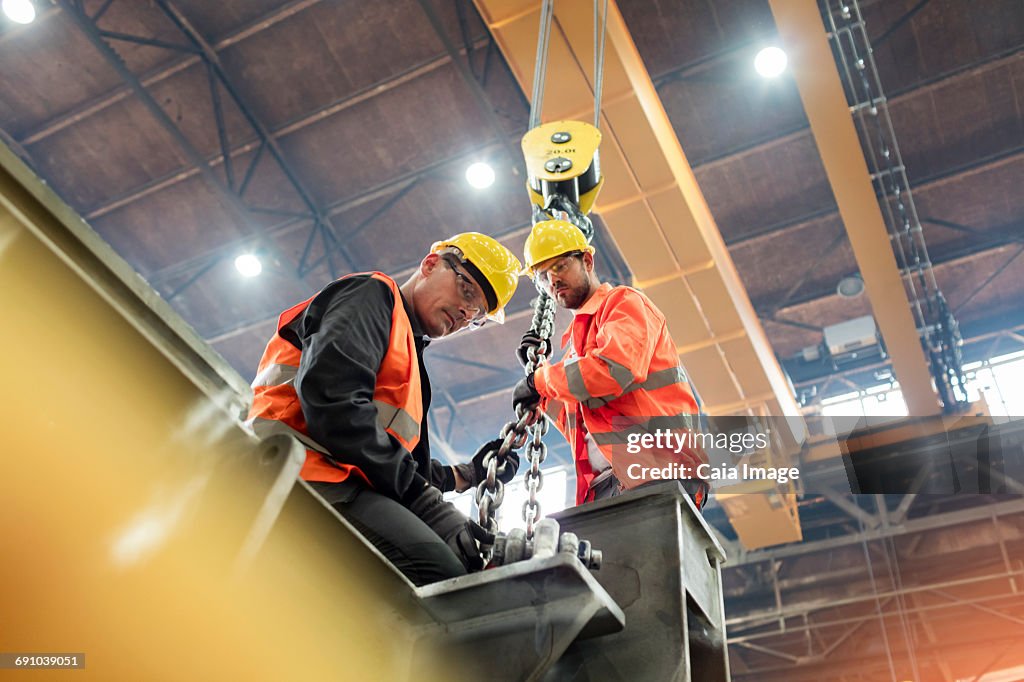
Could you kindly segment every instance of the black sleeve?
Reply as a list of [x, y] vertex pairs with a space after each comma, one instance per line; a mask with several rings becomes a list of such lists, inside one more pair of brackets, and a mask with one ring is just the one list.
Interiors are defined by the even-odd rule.
[[335, 282], [315, 298], [293, 329], [302, 347], [302, 355], [295, 385], [310, 437], [326, 448], [338, 461], [356, 466], [365, 474], [376, 491], [406, 503], [427, 485], [427, 479], [418, 472], [412, 456], [401, 444], [378, 425], [376, 408], [373, 401], [377, 373], [389, 344], [394, 296], [386, 283], [367, 277], [352, 277]]
[[430, 484], [444, 492], [454, 491], [455, 487], [455, 479], [451, 466], [443, 464], [435, 459], [430, 459]]

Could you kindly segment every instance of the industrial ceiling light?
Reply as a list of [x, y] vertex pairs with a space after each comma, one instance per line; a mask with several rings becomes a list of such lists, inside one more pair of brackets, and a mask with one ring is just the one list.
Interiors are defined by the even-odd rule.
[[485, 189], [491, 186], [495, 180], [495, 173], [492, 167], [488, 164], [484, 162], [475, 162], [468, 167], [466, 171], [466, 181], [473, 187], [477, 189]]
[[235, 260], [235, 267], [244, 277], [254, 277], [259, 275], [262, 271], [262, 264], [260, 260], [257, 256], [250, 253], [246, 253], [238, 256]]
[[21, 24], [29, 24], [36, 18], [36, 11], [34, 6], [30, 0], [3, 0], [1, 6], [3, 11], [11, 21]]
[[849, 299], [858, 297], [864, 292], [864, 283], [862, 279], [858, 274], [841, 279], [837, 287], [837, 292], [841, 297]]
[[786, 53], [780, 48], [773, 46], [768, 46], [759, 51], [755, 57], [754, 64], [756, 71], [762, 76], [766, 78], [774, 78], [780, 75], [786, 68], [788, 61]]

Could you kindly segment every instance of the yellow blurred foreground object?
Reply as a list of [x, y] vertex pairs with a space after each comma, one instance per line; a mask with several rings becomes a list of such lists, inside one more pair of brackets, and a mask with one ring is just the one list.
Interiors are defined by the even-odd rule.
[[[65, 205], [5, 148], [0, 149], [0, 315], [4, 327], [0, 364], [4, 384], [0, 454], [0, 601], [3, 605], [0, 652], [85, 654], [85, 669], [35, 671], [33, 679], [153, 680], [434, 679], [435, 664], [410, 671], [414, 630], [422, 621], [407, 583], [295, 480], [303, 451], [283, 435], [260, 443], [243, 431], [236, 418], [248, 400], [246, 384]], [[7, 669], [0, 676], [27, 680], [23, 672]]]

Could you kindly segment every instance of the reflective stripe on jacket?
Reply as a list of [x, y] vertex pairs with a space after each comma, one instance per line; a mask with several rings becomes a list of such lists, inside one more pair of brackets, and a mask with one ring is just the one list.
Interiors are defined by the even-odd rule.
[[[305, 419], [294, 384], [303, 352], [283, 337], [281, 331], [301, 316], [316, 295], [280, 314], [276, 332], [269, 342], [258, 367], [257, 375], [252, 384], [254, 399], [246, 423], [260, 436], [283, 431], [296, 437], [307, 446], [306, 460], [299, 476], [308, 481], [341, 482], [354, 474], [370, 485], [368, 478], [358, 467], [344, 463], [344, 452], [331, 453], [309, 436]], [[411, 453], [420, 439], [423, 412], [420, 371], [412, 327], [396, 282], [383, 273], [373, 272], [370, 276], [387, 284], [394, 297], [389, 345], [377, 373], [373, 399], [379, 425]]]
[[[591, 481], [600, 473], [590, 466], [585, 437], [588, 432], [604, 459], [615, 466], [615, 455], [623, 453], [631, 435], [653, 433], [659, 429], [680, 433], [699, 430], [699, 407], [668, 330], [664, 316], [644, 294], [630, 287], [603, 284], [582, 307], [575, 311], [573, 321], [562, 340], [562, 346], [572, 342], [564, 360], [538, 368], [534, 376], [536, 389], [544, 397], [560, 401], [564, 405], [555, 423], [572, 446], [577, 472], [577, 505], [585, 502]], [[707, 460], [703, 451], [683, 450], [668, 456], [692, 469]]]

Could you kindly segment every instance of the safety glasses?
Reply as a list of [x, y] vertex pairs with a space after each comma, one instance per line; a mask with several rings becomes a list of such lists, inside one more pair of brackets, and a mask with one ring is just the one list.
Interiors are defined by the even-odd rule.
[[542, 270], [534, 268], [534, 282], [544, 284], [550, 283], [550, 276], [560, 276], [566, 273], [572, 265], [575, 260], [583, 255], [583, 251], [574, 251], [560, 257], [550, 266]]
[[442, 260], [455, 276], [457, 286], [466, 308], [474, 313], [474, 317], [469, 320], [468, 327], [472, 329], [481, 327], [487, 322], [487, 312], [486, 303], [477, 286], [468, 274], [462, 271], [456, 259], [450, 256], [442, 256]]

